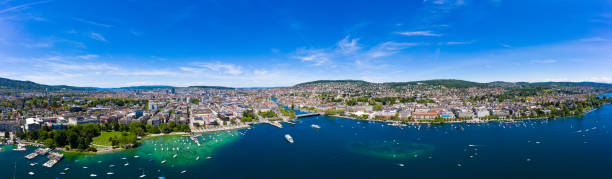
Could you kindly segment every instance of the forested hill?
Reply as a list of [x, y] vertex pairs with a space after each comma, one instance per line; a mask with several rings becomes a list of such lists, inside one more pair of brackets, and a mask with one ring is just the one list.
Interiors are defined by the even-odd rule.
[[95, 90], [95, 88], [77, 87], [62, 85], [53, 86], [40, 84], [29, 81], [11, 80], [12, 79], [2, 78], [0, 76], [0, 90], [10, 90], [31, 91], [41, 91], [46, 90], [50, 91], [71, 90], [79, 90], [84, 91]]
[[369, 82], [361, 80], [319, 80], [315, 81], [307, 82], [296, 84], [298, 85], [294, 85], [294, 87], [298, 87], [310, 85], [314, 85], [330, 83], [353, 83], [363, 85], [367, 85], [374, 84]]
[[511, 88], [515, 87], [519, 88], [532, 87], [585, 87], [604, 88], [608, 88], [612, 89], [612, 84], [607, 83], [587, 82], [507, 82], [499, 81], [484, 83], [453, 79], [437, 79], [433, 80], [414, 81], [408, 82], [395, 82], [375, 83], [359, 80], [320, 80], [309, 82], [301, 83], [294, 86], [295, 87], [299, 87], [307, 85], [313, 85], [329, 83], [353, 83], [361, 85], [368, 85], [379, 84], [388, 85], [391, 87], [399, 87], [411, 85], [424, 85], [443, 86], [449, 88], [462, 88], [479, 87], [483, 88], [492, 87], [500, 87]]
[[421, 81], [405, 82], [394, 82], [384, 83], [389, 85], [392, 87], [398, 87], [408, 85], [416, 85], [420, 84], [438, 86], [444, 86], [448, 88], [459, 88], [480, 87], [488, 87], [488, 83], [481, 83], [462, 80], [450, 79], [439, 79], [435, 80], [425, 80]]

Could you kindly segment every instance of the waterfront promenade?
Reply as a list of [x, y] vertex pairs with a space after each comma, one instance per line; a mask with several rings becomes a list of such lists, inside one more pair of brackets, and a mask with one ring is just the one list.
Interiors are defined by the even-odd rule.
[[197, 133], [214, 132], [219, 131], [232, 130], [245, 128], [249, 128], [250, 126], [247, 124], [242, 124], [240, 125], [226, 126], [222, 127], [206, 128], [193, 129], [192, 132], [193, 133]]

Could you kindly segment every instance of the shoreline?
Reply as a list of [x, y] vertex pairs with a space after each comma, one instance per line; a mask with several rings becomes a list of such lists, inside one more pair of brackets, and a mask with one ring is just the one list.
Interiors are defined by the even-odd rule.
[[[516, 122], [532, 120], [543, 120], [558, 119], [574, 117], [582, 116], [600, 109], [601, 107], [589, 110], [583, 114], [579, 115], [549, 118], [549, 117], [534, 118], [514, 119], [504, 119], [472, 120], [451, 121], [439, 122], [415, 121], [409, 121], [411, 122], [403, 121], [384, 120], [368, 119], [361, 119], [355, 118], [348, 116], [333, 115], [321, 114], [323, 116], [345, 118], [345, 119], [361, 121], [391, 123], [397, 123], [415, 125], [445, 124], [464, 123], [469, 123], [476, 124], [480, 123], [499, 122]], [[252, 127], [249, 123], [235, 126], [206, 129], [197, 131], [187, 132], [174, 132], [166, 134], [161, 133], [159, 134], [150, 134], [141, 138], [138, 142], [140, 145], [140, 141], [152, 138], [164, 136], [184, 136], [193, 134], [198, 133], [203, 133], [225, 131], [237, 130]], [[90, 155], [110, 153], [133, 149], [138, 148], [138, 147], [128, 149], [122, 148], [116, 148], [108, 150], [102, 150], [94, 152], [80, 151], [67, 151], [63, 149], [59, 148], [54, 149], [65, 153], [74, 154], [86, 154]], [[253, 122], [252, 125], [263, 124], [262, 122]], [[609, 103], [603, 105], [611, 105]], [[30, 142], [26, 142], [26, 143], [34, 144]]]
[[[360, 121], [385, 122], [383, 123], [399, 123], [415, 125], [434, 124], [446, 124], [465, 123], [476, 124], [480, 123], [501, 122], [516, 122], [532, 120], [548, 120], [552, 119], [554, 120], [558, 119], [576, 117], [583, 116], [587, 114], [597, 110], [601, 108], [601, 107], [597, 107], [599, 108], [589, 110], [584, 113], [579, 115], [575, 115], [559, 117], [538, 117], [534, 118], [512, 119], [489, 119], [485, 120], [477, 119], [465, 120], [449, 121], [439, 122], [417, 121], [403, 121], [387, 120], [365, 119], [360, 119], [348, 116], [332, 115], [322, 114], [327, 116], [343, 118]], [[602, 105], [602, 107], [606, 105], [610, 105], [610, 103]]]

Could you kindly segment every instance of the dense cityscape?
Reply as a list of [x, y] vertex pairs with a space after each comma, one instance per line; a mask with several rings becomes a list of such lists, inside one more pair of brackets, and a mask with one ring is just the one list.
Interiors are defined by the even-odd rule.
[[138, 146], [138, 141], [143, 137], [165, 134], [187, 134], [247, 128], [251, 125], [265, 123], [282, 126], [279, 122], [291, 122], [297, 118], [294, 110], [307, 111], [311, 115], [326, 115], [361, 120], [386, 121], [391, 125], [404, 126], [408, 124], [451, 123], [484, 123], [492, 121], [508, 121], [568, 117], [582, 115], [612, 101], [608, 98], [594, 96], [611, 91], [612, 85], [593, 83], [509, 83], [505, 82], [477, 83], [458, 80], [434, 80], [400, 83], [373, 83], [352, 80], [316, 81], [283, 88], [239, 89], [223, 87], [166, 87], [146, 86], [116, 89], [94, 89], [48, 86], [34, 84], [27, 91], [23, 86], [18, 91], [15, 85], [26, 82], [3, 79], [6, 86], [2, 86], [0, 130], [4, 131], [3, 142], [45, 146], [67, 151], [105, 152]]
[[75, 178], [165, 179], [170, 178], [335, 178], [492, 178], [499, 179], [538, 178], [572, 179], [579, 178], [611, 178], [612, 151], [612, 1], [474, 0], [341, 1], [317, 0], [298, 1], [250, 0], [197, 1], [187, 0], [159, 1], [133, 0], [76, 1], [36, 0], [0, 0], [0, 179]]

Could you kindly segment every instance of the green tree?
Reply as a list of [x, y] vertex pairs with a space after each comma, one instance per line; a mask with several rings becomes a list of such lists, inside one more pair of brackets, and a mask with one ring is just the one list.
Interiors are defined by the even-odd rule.
[[53, 148], [55, 147], [55, 143], [53, 139], [49, 138], [45, 140], [44, 141], [43, 143], [46, 147]]
[[68, 139], [65, 130], [59, 130], [55, 132], [54, 141], [55, 144], [59, 147], [63, 147], [67, 145], [68, 141], [67, 141]]

